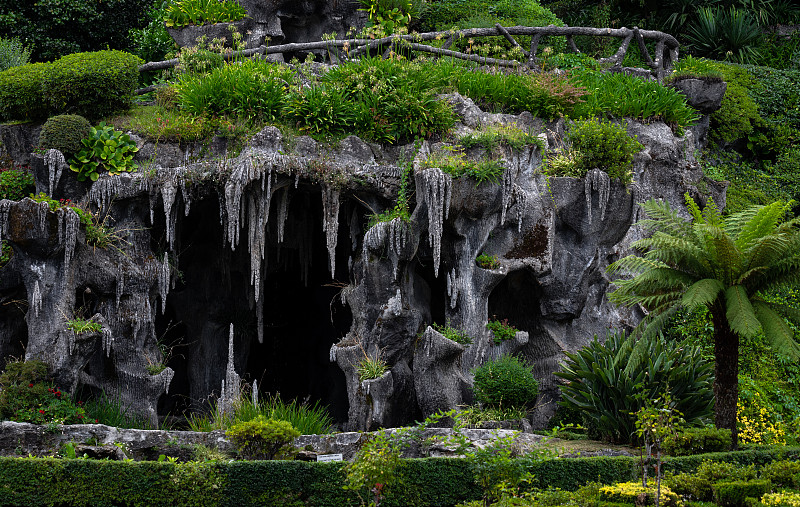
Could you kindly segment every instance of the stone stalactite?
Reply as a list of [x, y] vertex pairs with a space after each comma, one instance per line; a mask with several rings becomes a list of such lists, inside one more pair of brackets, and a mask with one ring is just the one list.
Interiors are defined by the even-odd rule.
[[340, 204], [340, 193], [339, 189], [331, 185], [324, 185], [322, 194], [323, 214], [323, 229], [325, 233], [326, 241], [330, 264], [331, 277], [335, 278], [335, 258], [338, 235], [338, 220]]
[[433, 252], [435, 277], [438, 277], [441, 251], [441, 242], [443, 231], [443, 225], [449, 214], [452, 182], [451, 176], [445, 173], [438, 168], [429, 168], [422, 171], [422, 180], [424, 184], [423, 194], [428, 210], [428, 236]]
[[49, 195], [53, 195], [54, 190], [57, 186], [60, 180], [64, 168], [67, 167], [67, 163], [63, 154], [61, 151], [54, 149], [48, 149], [44, 156], [44, 161], [48, 168], [49, 180]]
[[584, 187], [588, 218], [588, 223], [591, 224], [593, 220], [592, 203], [593, 191], [597, 191], [598, 197], [598, 206], [600, 213], [600, 221], [604, 220], [610, 192], [610, 178], [607, 173], [598, 169], [593, 169], [587, 173], [584, 179]]

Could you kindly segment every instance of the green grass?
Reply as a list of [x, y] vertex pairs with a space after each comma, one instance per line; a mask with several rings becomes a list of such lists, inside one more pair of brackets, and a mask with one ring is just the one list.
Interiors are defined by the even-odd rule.
[[450, 326], [449, 324], [444, 326], [435, 323], [432, 324], [432, 328], [441, 334], [446, 338], [457, 343], [464, 345], [470, 345], [474, 339], [466, 333]]

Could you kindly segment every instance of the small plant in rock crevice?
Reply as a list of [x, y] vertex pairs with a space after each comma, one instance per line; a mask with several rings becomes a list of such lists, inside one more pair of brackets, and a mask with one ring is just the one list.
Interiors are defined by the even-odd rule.
[[501, 264], [496, 255], [489, 255], [484, 253], [479, 255], [476, 259], [476, 263], [483, 269], [496, 269], [500, 268]]
[[498, 320], [493, 317], [485, 326], [492, 332], [495, 345], [500, 345], [503, 341], [512, 340], [516, 337], [516, 333], [520, 330], [509, 324], [508, 319]]
[[480, 147], [488, 151], [493, 153], [501, 147], [506, 146], [516, 150], [519, 150], [527, 146], [536, 146], [541, 149], [544, 149], [544, 142], [540, 138], [529, 131], [522, 129], [515, 124], [508, 125], [492, 125], [480, 131], [462, 136], [458, 141], [464, 148], [468, 148]]
[[365, 356], [360, 360], [356, 366], [356, 370], [360, 381], [376, 379], [385, 374], [389, 369], [387, 364], [381, 357], [371, 357], [365, 354]]
[[102, 330], [102, 325], [98, 322], [88, 319], [77, 317], [71, 319], [66, 322], [66, 327], [77, 335], [85, 334], [100, 333]]
[[436, 167], [455, 178], [467, 177], [476, 180], [476, 186], [486, 182], [496, 184], [501, 181], [505, 168], [504, 162], [500, 160], [485, 160], [475, 161], [467, 159], [464, 153], [458, 153], [450, 155], [445, 155], [440, 153], [436, 153], [431, 155], [422, 162], [422, 167], [427, 168]]
[[448, 324], [443, 326], [435, 323], [430, 326], [438, 332], [450, 340], [463, 345], [471, 345], [473, 338], [464, 332], [452, 327]]

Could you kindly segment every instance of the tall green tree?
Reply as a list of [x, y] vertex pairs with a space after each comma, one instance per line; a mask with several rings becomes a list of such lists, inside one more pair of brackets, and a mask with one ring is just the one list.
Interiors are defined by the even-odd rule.
[[633, 276], [613, 281], [617, 288], [608, 295], [612, 302], [626, 306], [640, 305], [648, 313], [635, 331], [642, 333], [657, 333], [679, 308], [707, 307], [711, 314], [714, 331], [715, 376], [714, 385], [716, 427], [731, 429], [734, 448], [737, 444], [738, 361], [740, 341], [763, 333], [773, 349], [800, 359], [800, 349], [784, 317], [799, 318], [800, 314], [796, 309], [767, 302], [762, 294], [785, 285], [797, 285], [800, 280], [800, 218], [785, 220], [789, 206], [780, 202], [754, 207], [724, 218], [712, 201], [702, 211], [687, 194], [686, 201], [691, 220], [685, 220], [665, 202], [651, 200], [642, 205], [649, 218], [638, 223], [653, 234], [632, 244], [643, 254], [626, 256], [609, 266], [609, 272]]

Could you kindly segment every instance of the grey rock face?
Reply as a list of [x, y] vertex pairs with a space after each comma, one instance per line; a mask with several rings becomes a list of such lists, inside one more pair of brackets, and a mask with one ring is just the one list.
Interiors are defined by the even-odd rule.
[[[55, 154], [36, 158], [37, 189], [52, 190], [54, 197], [84, 201], [116, 228], [117, 246], [105, 249], [89, 247], [72, 210], [53, 211], [30, 200], [0, 202], [0, 235], [15, 249], [11, 263], [0, 271], [0, 298], [27, 301], [27, 306], [0, 305], [0, 357], [19, 353], [48, 362], [62, 387], [77, 393], [105, 392], [120, 399], [133, 412], [149, 417], [205, 408], [220, 395], [228, 361], [229, 327], [234, 324], [232, 368], [249, 383], [257, 379], [261, 392], [280, 393], [285, 398], [318, 400], [329, 406], [340, 428], [356, 430], [398, 426], [471, 401], [472, 370], [490, 359], [513, 353], [531, 364], [542, 394], [530, 421], [534, 427], [544, 425], [559, 395], [554, 373], [565, 351], [575, 351], [595, 335], [637, 323], [640, 312], [611, 306], [605, 297], [610, 281], [604, 270], [643, 234], [633, 223], [642, 216], [637, 202], [660, 197], [679, 207], [685, 193], [724, 204], [724, 187], [705, 179], [693, 156], [698, 137], [691, 131], [678, 138], [665, 124], [630, 122], [626, 127], [646, 148], [634, 158], [634, 183], [626, 187], [596, 169], [582, 179], [545, 177], [539, 169], [545, 154], [536, 146], [501, 152], [505, 170], [500, 182], [479, 184], [423, 165], [426, 155], [448, 144], [424, 141], [417, 152], [413, 146], [380, 148], [352, 136], [332, 147], [304, 137], [286, 141], [276, 127], [265, 128], [235, 157], [196, 158], [188, 146], [153, 146], [140, 139], [139, 172], [103, 177], [86, 189], [69, 185], [73, 175], [66, 171], [56, 178], [60, 161]], [[460, 116], [459, 134], [490, 125], [515, 123], [532, 130], [553, 147], [564, 128], [563, 121], [546, 123], [527, 115], [489, 115], [459, 96], [448, 96]], [[410, 217], [370, 224], [369, 216], [393, 208], [407, 159], [412, 158]], [[496, 346], [486, 324], [491, 318], [506, 319], [520, 331], [515, 338]], [[65, 322], [79, 313], [102, 323], [102, 334], [74, 336]], [[388, 371], [377, 379], [360, 380], [357, 367], [365, 357], [384, 360]], [[469, 346], [454, 344], [428, 326], [448, 323], [473, 337]], [[499, 267], [484, 270], [474, 260], [482, 253], [498, 257]], [[466, 158], [480, 158], [480, 150], [469, 150]]]
[[711, 114], [720, 108], [724, 96], [727, 88], [727, 83], [720, 80], [708, 80], [689, 78], [675, 81], [669, 85], [681, 93], [686, 96], [688, 105], [696, 109], [703, 114]]

